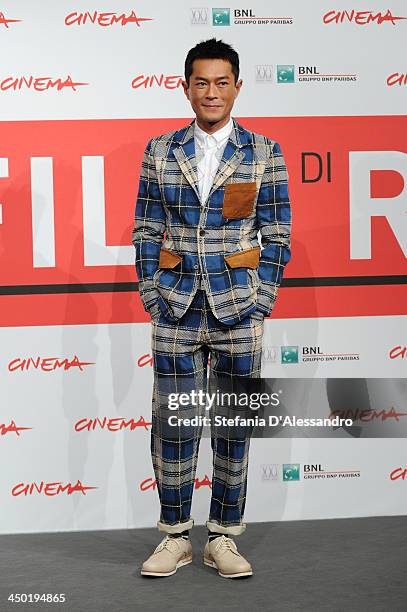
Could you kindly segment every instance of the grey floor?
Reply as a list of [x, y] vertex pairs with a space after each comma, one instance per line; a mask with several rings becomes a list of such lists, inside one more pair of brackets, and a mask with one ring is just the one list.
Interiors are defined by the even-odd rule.
[[[407, 610], [407, 517], [370, 517], [354, 519], [299, 521], [251, 524], [244, 535], [236, 539], [241, 551], [252, 562], [254, 577], [235, 580], [220, 578], [215, 570], [202, 565], [202, 552], [207, 532], [201, 527], [194, 527], [191, 538], [194, 549], [194, 561], [169, 578], [142, 578], [139, 573], [139, 566], [163, 536], [155, 529], [82, 532], [56, 534], [0, 535], [0, 611], [68, 610], [78, 612], [122, 612], [144, 610], [213, 611], [236, 610], [291, 612], [299, 610], [309, 612], [325, 611], [388, 612]], [[9, 593], [66, 593], [66, 604], [10, 604], [7, 600]]]

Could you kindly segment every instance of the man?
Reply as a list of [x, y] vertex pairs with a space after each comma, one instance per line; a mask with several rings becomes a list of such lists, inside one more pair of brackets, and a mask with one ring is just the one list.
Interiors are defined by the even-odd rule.
[[[206, 389], [209, 353], [210, 375], [232, 379], [261, 377], [261, 351], [264, 317], [271, 314], [285, 266], [290, 257], [290, 234], [291, 220], [286, 168], [280, 146], [271, 139], [244, 129], [230, 114], [242, 85], [239, 75], [239, 56], [230, 45], [212, 39], [197, 44], [186, 56], [183, 88], [196, 117], [188, 126], [151, 139], [147, 145], [142, 164], [133, 235], [141, 301], [152, 317], [152, 346], [154, 377], [151, 452], [161, 506], [158, 528], [167, 535], [143, 565], [142, 575], [168, 576], [193, 560], [189, 532], [193, 525], [190, 511], [202, 425], [171, 427], [162, 397], [165, 383], [167, 391]], [[222, 577], [252, 576], [252, 566], [238, 551], [232, 536], [240, 535], [245, 529], [243, 518], [246, 498], [249, 434], [233, 435], [212, 432], [213, 467], [212, 490], [204, 563], [217, 569]], [[192, 403], [185, 408], [177, 407], [177, 416], [198, 414], [198, 409]], [[259, 230], [261, 235], [262, 252], [258, 240]]]

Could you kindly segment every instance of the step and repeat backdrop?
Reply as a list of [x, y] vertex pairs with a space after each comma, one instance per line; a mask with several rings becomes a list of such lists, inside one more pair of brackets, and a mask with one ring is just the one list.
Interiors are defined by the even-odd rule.
[[[233, 45], [240, 55], [242, 88], [232, 113], [241, 125], [279, 141], [287, 164], [293, 215], [292, 254], [272, 317], [266, 320], [263, 344], [263, 376], [304, 381], [295, 387], [308, 413], [312, 413], [314, 392], [341, 414], [353, 417], [353, 426], [314, 437], [311, 429], [297, 438], [280, 429], [274, 436], [252, 439], [246, 520], [263, 521], [405, 514], [407, 498], [407, 453], [405, 444], [407, 348], [407, 65], [403, 54], [407, 31], [407, 6], [402, 0], [361, 2], [347, 0], [228, 3], [227, 7], [181, 0], [174, 3], [118, 0], [80, 0], [73, 2], [0, 1], [0, 303], [0, 533], [146, 527], [156, 523], [160, 511], [150, 456], [152, 374], [150, 323], [139, 298], [131, 237], [141, 160], [146, 143], [151, 137], [187, 125], [194, 115], [181, 87], [185, 55], [196, 43], [214, 36]], [[211, 456], [208, 438], [202, 440], [192, 513], [198, 524], [207, 520], [211, 484]]]

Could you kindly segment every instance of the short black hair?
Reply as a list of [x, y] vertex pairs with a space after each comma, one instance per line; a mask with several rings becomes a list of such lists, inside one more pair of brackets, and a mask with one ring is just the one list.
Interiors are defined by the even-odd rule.
[[232, 46], [220, 40], [216, 40], [216, 37], [199, 43], [188, 52], [185, 62], [185, 79], [188, 85], [190, 77], [193, 71], [193, 61], [200, 59], [221, 59], [230, 62], [233, 73], [235, 77], [235, 85], [239, 77], [239, 56]]

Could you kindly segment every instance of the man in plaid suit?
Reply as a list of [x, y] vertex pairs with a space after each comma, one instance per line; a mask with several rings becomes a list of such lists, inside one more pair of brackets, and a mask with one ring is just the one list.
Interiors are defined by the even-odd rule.
[[[185, 62], [184, 91], [197, 117], [186, 127], [153, 138], [148, 142], [142, 163], [133, 234], [140, 297], [152, 320], [152, 347], [154, 375], [151, 450], [161, 507], [158, 528], [167, 535], [143, 565], [142, 575], [167, 576], [193, 560], [189, 532], [193, 524], [190, 511], [202, 424], [189, 426], [185, 418], [199, 415], [201, 409], [192, 403], [168, 413], [168, 392], [208, 388], [207, 366], [210, 355], [210, 380], [254, 378], [261, 376], [261, 354], [264, 318], [272, 312], [285, 265], [290, 259], [291, 212], [287, 185], [288, 175], [279, 143], [247, 130], [229, 115], [241, 87], [238, 53], [229, 45], [211, 38], [190, 49]], [[226, 578], [252, 575], [251, 565], [238, 551], [232, 536], [240, 535], [246, 529], [243, 519], [246, 497], [248, 456], [250, 435], [249, 427], [233, 434], [227, 429], [217, 434], [212, 426], [213, 472], [207, 543], [204, 552], [204, 562]], [[169, 413], [179, 418], [178, 426], [169, 426]], [[262, 250], [257, 239], [260, 231]]]

